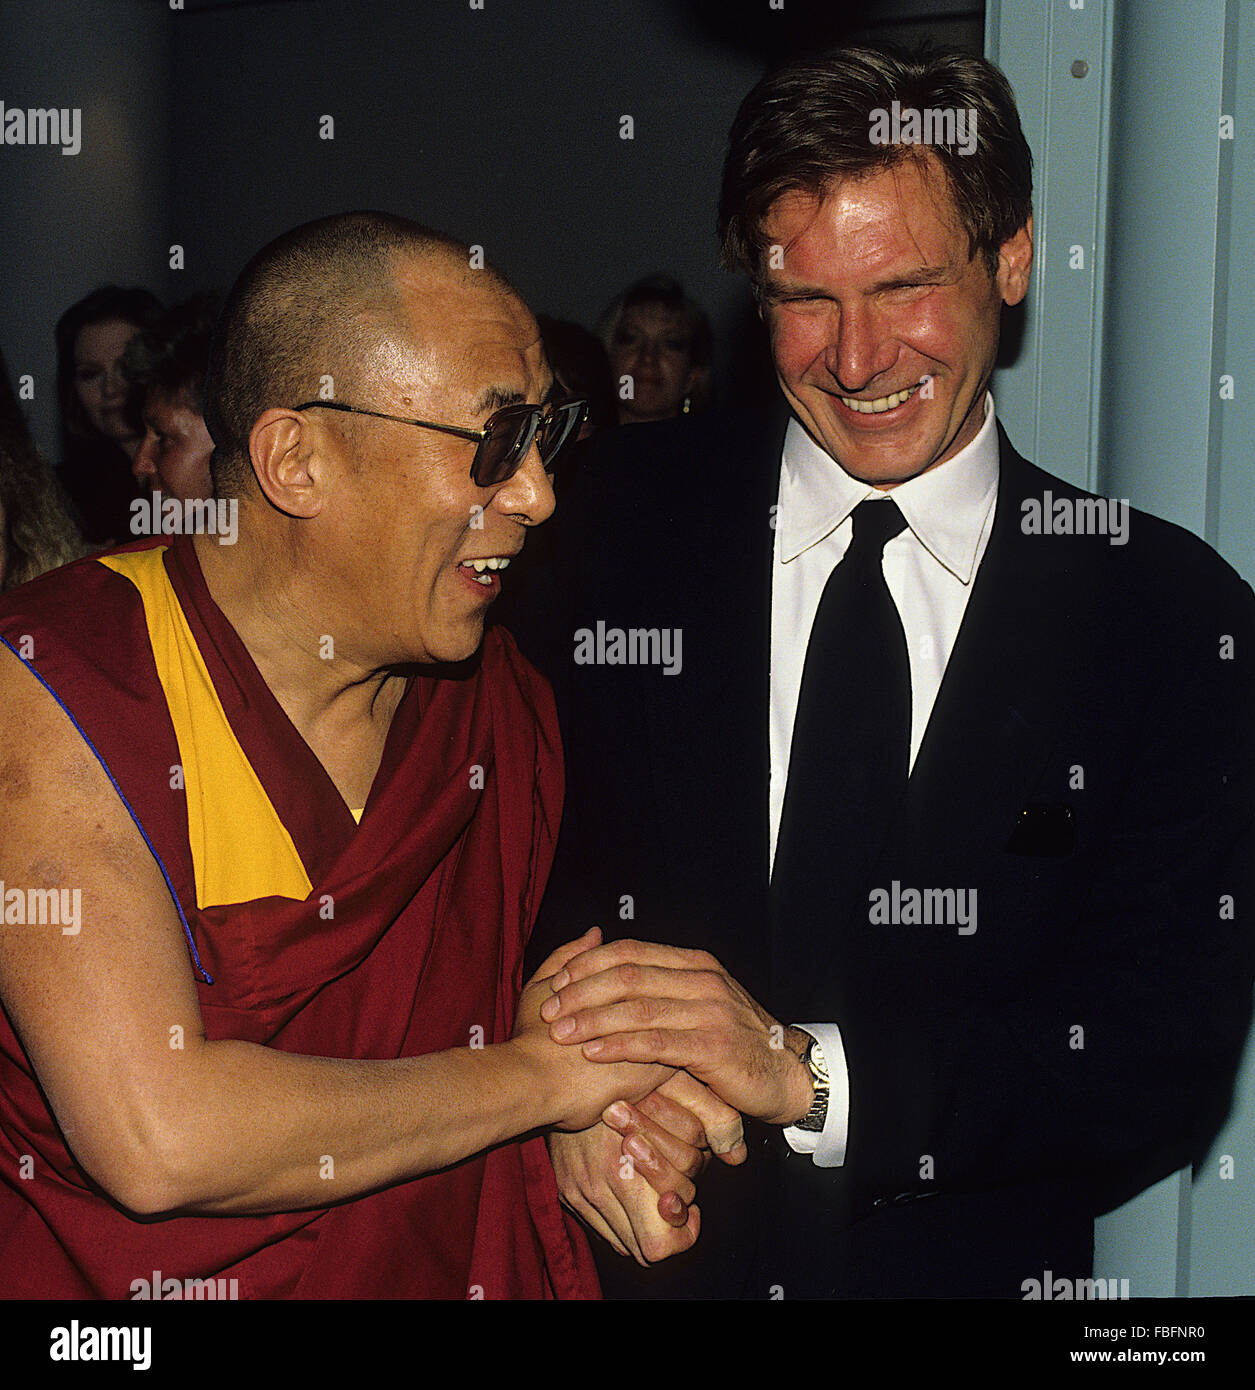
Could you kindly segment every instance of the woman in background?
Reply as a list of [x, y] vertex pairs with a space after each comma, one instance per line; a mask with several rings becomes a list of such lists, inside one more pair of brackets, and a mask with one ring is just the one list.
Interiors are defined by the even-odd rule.
[[58, 394], [63, 432], [63, 461], [58, 471], [87, 541], [101, 545], [129, 539], [130, 502], [139, 494], [130, 466], [144, 434], [131, 406], [129, 385], [120, 368], [124, 350], [134, 336], [153, 323], [161, 312], [161, 303], [146, 290], [104, 286], [71, 306], [61, 317], [56, 328]]
[[610, 359], [618, 397], [619, 423], [624, 424], [666, 419], [704, 408], [710, 401], [710, 368], [713, 340], [709, 321], [699, 305], [685, 296], [681, 283], [669, 277], [655, 274], [633, 284], [610, 305], [599, 322], [599, 332]]

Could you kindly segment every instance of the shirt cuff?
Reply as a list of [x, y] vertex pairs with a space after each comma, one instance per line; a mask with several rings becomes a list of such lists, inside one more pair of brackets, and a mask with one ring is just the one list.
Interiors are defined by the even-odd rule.
[[844, 1163], [848, 1133], [849, 1101], [849, 1078], [840, 1029], [836, 1024], [799, 1023], [791, 1025], [814, 1036], [818, 1042], [828, 1067], [830, 1083], [829, 1101], [824, 1125], [822, 1131], [803, 1131], [794, 1126], [785, 1127], [783, 1131], [786, 1141], [795, 1152], [810, 1154], [817, 1167], [841, 1167]]

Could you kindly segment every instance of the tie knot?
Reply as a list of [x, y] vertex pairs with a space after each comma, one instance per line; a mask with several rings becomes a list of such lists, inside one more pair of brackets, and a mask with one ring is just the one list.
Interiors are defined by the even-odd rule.
[[878, 559], [888, 541], [902, 532], [907, 524], [897, 505], [891, 499], [881, 500], [867, 499], [856, 507], [852, 515], [853, 527], [853, 538], [851, 550], [872, 554]]

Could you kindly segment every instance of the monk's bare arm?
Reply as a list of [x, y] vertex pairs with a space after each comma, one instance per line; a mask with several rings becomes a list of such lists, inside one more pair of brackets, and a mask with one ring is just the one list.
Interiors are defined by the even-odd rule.
[[[517, 1036], [506, 1044], [390, 1061], [360, 1061], [297, 1056], [245, 1042], [205, 1040], [185, 935], [160, 871], [99, 764], [51, 697], [10, 653], [0, 652], [0, 878], [7, 887], [81, 890], [81, 926], [74, 934], [57, 925], [0, 925], [0, 996], [77, 1162], [116, 1202], [137, 1213], [278, 1211], [320, 1206], [431, 1171], [538, 1127], [585, 1128], [615, 1099], [643, 1097], [672, 1073], [666, 1068], [598, 1066], [551, 1042], [538, 1010], [551, 989], [535, 983], [524, 993]], [[182, 1048], [170, 1046], [175, 1026], [182, 1029]]]

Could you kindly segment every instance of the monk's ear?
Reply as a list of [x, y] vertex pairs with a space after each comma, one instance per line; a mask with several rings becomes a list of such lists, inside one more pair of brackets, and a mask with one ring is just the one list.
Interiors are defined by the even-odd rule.
[[315, 428], [313, 422], [298, 412], [281, 408], [271, 408], [257, 418], [249, 437], [250, 457], [259, 487], [265, 497], [280, 511], [292, 517], [307, 518], [316, 516], [321, 512], [324, 498], [320, 482], [322, 473], [315, 445]]

